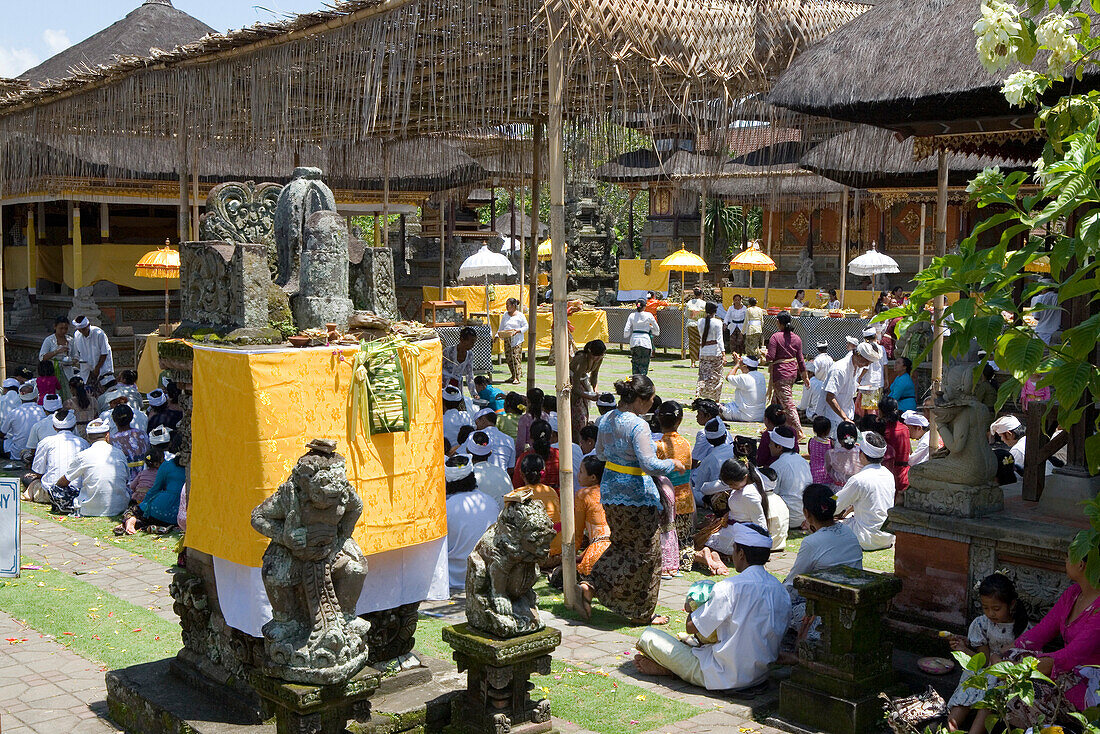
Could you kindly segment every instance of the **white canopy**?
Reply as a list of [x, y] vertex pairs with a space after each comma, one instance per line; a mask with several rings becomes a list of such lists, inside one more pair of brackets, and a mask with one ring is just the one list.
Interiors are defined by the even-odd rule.
[[483, 245], [476, 253], [465, 260], [460, 267], [458, 277], [462, 279], [514, 275], [516, 272], [511, 262], [505, 255], [491, 251], [487, 245]]
[[851, 260], [848, 268], [850, 273], [857, 276], [870, 277], [881, 274], [899, 273], [900, 269], [898, 264], [893, 258], [878, 252], [876, 244], [872, 243], [871, 250]]

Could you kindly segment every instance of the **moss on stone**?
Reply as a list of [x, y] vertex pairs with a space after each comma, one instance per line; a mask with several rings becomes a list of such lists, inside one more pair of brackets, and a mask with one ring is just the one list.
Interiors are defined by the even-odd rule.
[[268, 285], [268, 327], [278, 330], [283, 339], [297, 333], [297, 328], [294, 322], [288, 296], [279, 286], [272, 283]]

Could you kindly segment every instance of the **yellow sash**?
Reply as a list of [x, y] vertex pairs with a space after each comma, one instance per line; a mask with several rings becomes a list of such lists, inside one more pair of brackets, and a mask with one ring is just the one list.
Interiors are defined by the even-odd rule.
[[621, 473], [644, 477], [645, 473], [640, 467], [631, 467], [622, 465], [608, 461], [605, 465], [606, 468]]

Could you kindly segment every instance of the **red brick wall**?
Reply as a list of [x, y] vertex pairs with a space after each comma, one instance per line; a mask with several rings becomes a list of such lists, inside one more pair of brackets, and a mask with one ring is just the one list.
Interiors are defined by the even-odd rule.
[[902, 592], [894, 599], [892, 615], [907, 620], [919, 622], [931, 626], [941, 626], [957, 629], [965, 627], [967, 620], [967, 594], [969, 559], [969, 544], [902, 532], [896, 535], [895, 556], [895, 573], [903, 582]]

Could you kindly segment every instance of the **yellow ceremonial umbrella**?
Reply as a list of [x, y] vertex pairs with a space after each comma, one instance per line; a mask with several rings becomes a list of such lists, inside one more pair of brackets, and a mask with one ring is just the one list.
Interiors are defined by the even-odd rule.
[[171, 249], [169, 240], [166, 239], [164, 248], [149, 252], [143, 255], [135, 266], [135, 277], [163, 278], [165, 282], [165, 318], [163, 335], [168, 336], [171, 330], [169, 318], [169, 279], [178, 279], [180, 271], [180, 257], [178, 251]]
[[1040, 273], [1045, 273], [1049, 274], [1051, 271], [1051, 265], [1049, 256], [1043, 255], [1024, 266], [1025, 272]]
[[686, 326], [686, 313], [684, 305], [685, 288], [684, 281], [686, 272], [707, 273], [709, 269], [706, 263], [700, 256], [688, 251], [681, 245], [681, 249], [663, 259], [659, 266], [661, 271], [681, 271], [681, 309], [682, 323], [681, 346], [681, 358], [684, 358], [684, 333]]
[[734, 257], [729, 264], [730, 270], [749, 270], [749, 288], [752, 289], [752, 273], [757, 271], [762, 272], [771, 272], [777, 269], [775, 262], [766, 254], [760, 251], [758, 242], [749, 242], [748, 246]]
[[552, 252], [553, 248], [551, 239], [547, 239], [538, 246], [537, 251], [537, 256], [540, 261], [549, 261], [552, 257]]

